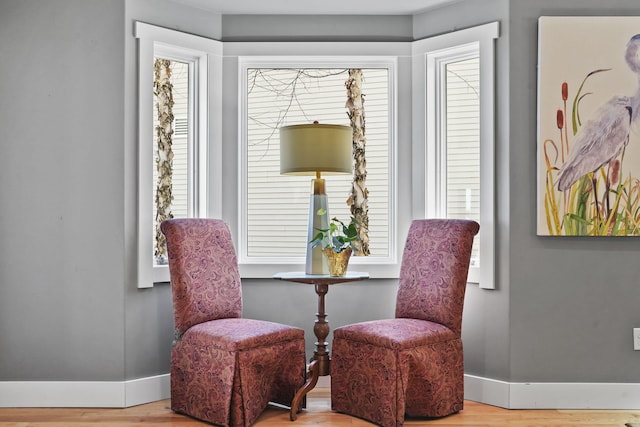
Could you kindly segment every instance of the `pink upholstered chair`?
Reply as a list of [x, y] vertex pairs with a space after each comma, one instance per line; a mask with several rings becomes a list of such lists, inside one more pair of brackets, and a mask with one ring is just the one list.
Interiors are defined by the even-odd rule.
[[296, 391], [305, 381], [305, 361], [304, 330], [272, 322], [242, 318], [242, 294], [236, 255], [229, 229], [223, 221], [212, 219], [173, 219], [162, 222], [161, 228], [166, 237], [173, 299], [176, 339], [171, 355], [171, 410], [222, 426], [250, 426], [271, 401], [289, 406]]
[[476, 222], [464, 220], [429, 219], [414, 221], [410, 227], [403, 254], [394, 319], [369, 321], [336, 328], [333, 337], [331, 369], [331, 395], [332, 409], [368, 420], [385, 427], [402, 427], [406, 416], [442, 417], [462, 410], [464, 397], [463, 374], [463, 350], [461, 338], [462, 311], [473, 239], [480, 227]]

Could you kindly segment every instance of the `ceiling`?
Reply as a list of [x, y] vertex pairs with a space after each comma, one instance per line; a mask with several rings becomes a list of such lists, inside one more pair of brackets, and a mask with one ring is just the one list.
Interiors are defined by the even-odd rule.
[[412, 15], [450, 3], [456, 2], [461, 0], [316, 0], [312, 1], [302, 0], [173, 0], [179, 3], [221, 14], [265, 14], [326, 15]]

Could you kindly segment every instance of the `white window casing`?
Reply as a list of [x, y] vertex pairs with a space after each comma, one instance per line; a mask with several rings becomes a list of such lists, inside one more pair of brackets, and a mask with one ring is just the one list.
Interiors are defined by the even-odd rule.
[[499, 35], [499, 26], [497, 22], [487, 24], [418, 41], [413, 43], [413, 85], [416, 96], [413, 103], [414, 137], [414, 153], [423, 153], [414, 157], [414, 167], [419, 171], [424, 171], [424, 176], [414, 172], [414, 199], [424, 201], [424, 209], [417, 210], [427, 217], [446, 217], [446, 191], [443, 175], [446, 171], [445, 144], [446, 132], [445, 115], [442, 111], [446, 76], [442, 71], [443, 65], [477, 56], [479, 60], [480, 79], [479, 84], [480, 100], [479, 111], [480, 201], [479, 216], [480, 230], [478, 241], [479, 264], [470, 266], [469, 282], [478, 283], [481, 289], [495, 289], [494, 271], [495, 213], [494, 184], [495, 169], [494, 160], [494, 98], [495, 94], [494, 81], [494, 41]]
[[[267, 277], [277, 272], [279, 268], [286, 266], [290, 269], [303, 270], [306, 241], [306, 222], [308, 215], [308, 197], [310, 178], [303, 181], [305, 198], [298, 206], [297, 217], [302, 219], [305, 224], [296, 224], [304, 229], [297, 254], [269, 256], [266, 252], [255, 254], [249, 249], [249, 213], [254, 212], [254, 218], [257, 216], [255, 210], [250, 209], [248, 197], [252, 194], [248, 180], [249, 173], [248, 132], [249, 122], [247, 100], [247, 74], [249, 70], [260, 69], [339, 69], [358, 68], [367, 69], [382, 68], [386, 71], [387, 103], [383, 119], [386, 125], [386, 147], [385, 152], [366, 151], [372, 157], [372, 166], [375, 162], [374, 155], [383, 156], [387, 171], [386, 184], [372, 193], [384, 210], [385, 241], [381, 244], [384, 253], [362, 257], [353, 257], [350, 262], [354, 265], [366, 265], [366, 269], [397, 264], [396, 226], [396, 206], [394, 202], [395, 176], [395, 79], [396, 59], [392, 57], [357, 57], [351, 56], [293, 57], [281, 56], [267, 57], [241, 56], [239, 61], [240, 103], [239, 108], [240, 124], [239, 181], [241, 186], [239, 193], [239, 235], [238, 244], [239, 260], [243, 277]], [[340, 105], [339, 113], [349, 125], [344, 106], [347, 98], [344, 83], [340, 82], [338, 88], [343, 94], [341, 99], [331, 105]], [[287, 193], [277, 196], [278, 208], [283, 210], [283, 216], [291, 208], [295, 200], [286, 200]], [[346, 199], [346, 193], [335, 192], [328, 188], [329, 203]], [[342, 219], [348, 219], [348, 208], [339, 213], [330, 211], [330, 216], [338, 216]], [[282, 185], [293, 185], [293, 177], [282, 177]], [[345, 184], [339, 187], [349, 191], [351, 177], [346, 175]], [[374, 177], [373, 173], [367, 178], [371, 186], [375, 186]], [[327, 185], [330, 186], [333, 177], [327, 177]], [[370, 221], [370, 235], [375, 232]], [[375, 104], [371, 104], [372, 118]], [[371, 121], [372, 132], [376, 123]], [[365, 115], [368, 109], [365, 101]], [[370, 219], [373, 214], [370, 207]], [[277, 128], [275, 137], [277, 141]]]
[[[494, 288], [494, 45], [499, 29], [496, 22], [410, 43], [320, 43], [314, 42], [258, 43], [236, 42], [223, 43], [142, 23], [136, 22], [134, 33], [139, 42], [139, 144], [138, 287], [152, 287], [154, 282], [169, 281], [168, 267], [153, 265], [153, 181], [152, 177], [153, 141], [153, 56], [160, 52], [174, 59], [197, 63], [198, 87], [195, 91], [195, 115], [197, 147], [200, 151], [194, 169], [198, 171], [196, 197], [193, 216], [222, 217], [222, 50], [227, 61], [238, 60], [238, 154], [237, 227], [234, 231], [242, 278], [267, 278], [280, 271], [304, 270], [304, 255], [274, 258], [249, 256], [247, 245], [247, 122], [247, 70], [251, 68], [385, 68], [389, 69], [388, 184], [387, 207], [389, 216], [388, 251], [385, 256], [353, 257], [352, 262], [368, 271], [372, 278], [397, 277], [404, 240], [400, 233], [407, 229], [410, 218], [439, 217], [442, 204], [439, 176], [443, 171], [437, 136], [441, 118], [436, 114], [437, 92], [441, 89], [435, 72], [438, 62], [455, 52], [455, 47], [476, 46], [479, 53], [480, 81], [480, 240], [480, 266], [470, 268], [469, 280], [488, 290]], [[398, 97], [400, 93], [404, 113], [411, 111], [410, 120], [406, 115], [401, 118], [411, 137], [410, 173], [402, 171], [403, 165], [398, 165]], [[279, 201], [280, 209], [289, 209], [288, 201]], [[327, 191], [329, 198], [344, 196]], [[406, 76], [400, 83], [398, 75]], [[301, 208], [308, 211], [308, 203]]]
[[169, 282], [168, 265], [155, 265], [153, 257], [154, 190], [153, 173], [154, 143], [153, 118], [154, 105], [153, 86], [153, 67], [154, 57], [160, 57], [189, 64], [189, 95], [187, 135], [190, 154], [188, 160], [188, 215], [197, 217], [208, 216], [220, 216], [221, 184], [221, 137], [220, 124], [221, 120], [222, 46], [221, 42], [135, 21], [134, 35], [138, 40], [138, 103], [138, 157], [138, 272], [137, 287], [142, 288], [152, 287], [155, 282]]
[[[388, 247], [384, 256], [353, 257], [349, 264], [361, 265], [374, 277], [397, 277], [399, 269], [398, 247], [402, 247], [403, 242], [399, 242], [397, 193], [399, 184], [404, 189], [410, 188], [408, 183], [398, 184], [397, 159], [397, 75], [398, 59], [402, 58], [409, 66], [410, 43], [370, 43], [366, 42], [344, 43], [304, 42], [261, 43], [232, 42], [224, 44], [225, 58], [238, 58], [238, 96], [239, 100], [238, 125], [239, 152], [238, 179], [239, 184], [238, 193], [237, 249], [242, 277], [257, 278], [269, 277], [280, 271], [304, 271], [304, 250], [296, 256], [283, 257], [249, 256], [246, 237], [249, 232], [247, 225], [247, 155], [246, 151], [248, 118], [246, 105], [247, 81], [247, 70], [254, 68], [289, 68], [300, 69], [341, 68], [385, 68], [389, 70], [388, 121], [388, 150], [386, 154], [388, 163], [388, 194], [384, 195], [388, 211]], [[336, 193], [328, 189], [328, 197], [345, 199], [344, 194]], [[307, 200], [300, 208], [304, 213], [305, 223], [308, 210], [308, 195]], [[282, 200], [279, 205], [283, 209], [290, 209], [289, 201]], [[346, 89], [344, 89], [344, 101], [346, 102]], [[411, 82], [403, 82], [408, 88]], [[306, 235], [300, 243], [305, 244]], [[404, 211], [400, 217], [407, 217]], [[367, 106], [365, 101], [365, 115]]]

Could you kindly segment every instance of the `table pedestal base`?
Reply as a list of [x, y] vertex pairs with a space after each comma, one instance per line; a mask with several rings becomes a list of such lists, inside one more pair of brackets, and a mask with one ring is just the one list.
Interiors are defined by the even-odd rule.
[[294, 422], [297, 418], [298, 414], [301, 410], [300, 406], [305, 395], [316, 386], [319, 378], [319, 365], [315, 359], [308, 365], [307, 379], [305, 383], [296, 393], [293, 399], [291, 404], [290, 415], [290, 420]]
[[313, 356], [308, 367], [307, 379], [304, 385], [296, 393], [291, 405], [290, 419], [293, 421], [297, 418], [297, 414], [300, 410], [300, 405], [304, 396], [315, 387], [320, 376], [326, 376], [330, 374], [330, 357], [327, 349], [328, 343], [325, 341], [329, 333], [329, 325], [326, 319], [327, 315], [325, 311], [325, 295], [327, 294], [329, 286], [327, 283], [315, 283], [315, 290], [318, 297], [318, 311], [316, 314], [317, 319], [314, 326], [314, 334], [318, 340], [315, 344], [316, 348]]
[[325, 297], [331, 284], [361, 280], [365, 280], [369, 278], [368, 273], [347, 272], [346, 276], [333, 277], [335, 276], [314, 275], [294, 272], [292, 273], [279, 273], [274, 276], [275, 279], [309, 284], [313, 284], [318, 298], [318, 311], [316, 314], [317, 319], [314, 326], [314, 333], [318, 341], [315, 343], [316, 347], [314, 354], [307, 368], [306, 382], [303, 385], [295, 394], [291, 404], [290, 413], [290, 420], [294, 422], [297, 418], [297, 414], [301, 411], [300, 407], [304, 397], [307, 393], [315, 387], [320, 376], [328, 376], [330, 373], [330, 357], [326, 340], [330, 330], [329, 325], [326, 319], [327, 315], [325, 311]]

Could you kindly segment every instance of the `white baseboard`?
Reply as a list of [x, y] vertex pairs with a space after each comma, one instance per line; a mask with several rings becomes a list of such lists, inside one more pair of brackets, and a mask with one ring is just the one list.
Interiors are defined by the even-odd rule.
[[[640, 410], [640, 384], [634, 383], [512, 383], [465, 374], [465, 399], [509, 409], [596, 409], [619, 410]], [[123, 408], [170, 398], [170, 383], [169, 374], [155, 376], [126, 381], [102, 382], [45, 381], [7, 382], [0, 382], [0, 407], [84, 407]], [[330, 377], [319, 378], [317, 387], [330, 387]]]
[[80, 381], [30, 381], [20, 382], [16, 381], [0, 382], [0, 407], [92, 407], [115, 408], [128, 407], [170, 398], [170, 389], [169, 374], [157, 376], [125, 381], [98, 381], [94, 382]]
[[465, 399], [509, 409], [595, 409], [618, 410], [640, 410], [640, 384], [634, 383], [512, 383], [469, 375], [465, 375]]
[[133, 380], [125, 381], [125, 407], [128, 407], [170, 398], [170, 375], [168, 374], [161, 375]]
[[465, 399], [500, 407], [505, 408], [509, 408], [509, 383], [501, 381], [469, 375], [465, 375], [464, 380]]

